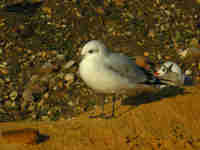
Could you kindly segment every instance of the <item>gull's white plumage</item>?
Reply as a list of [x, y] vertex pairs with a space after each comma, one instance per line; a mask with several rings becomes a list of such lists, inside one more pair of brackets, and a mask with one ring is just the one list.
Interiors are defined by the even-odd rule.
[[[80, 64], [80, 68], [79, 69], [81, 78], [85, 81], [87, 85], [98, 92], [109, 93], [114, 92], [118, 92], [123, 89], [128, 89], [137, 87], [137, 83], [145, 82], [147, 79], [146, 75], [143, 73], [129, 57], [119, 53], [115, 53], [109, 52], [106, 48], [103, 43], [102, 43], [98, 41], [94, 40], [89, 42], [83, 47], [81, 54], [84, 57]], [[89, 50], [93, 50], [95, 52], [90, 53]]]
[[87, 85], [96, 91], [102, 93], [118, 93], [126, 91], [131, 91], [132, 89], [148, 87], [149, 89], [149, 85], [141, 84], [148, 80], [147, 76], [144, 71], [136, 65], [134, 61], [132, 61], [129, 57], [124, 55], [120, 53], [113, 53], [107, 49], [103, 43], [99, 41], [95, 40], [92, 40], [85, 44], [86, 45], [82, 48], [81, 55], [83, 57], [81, 63], [80, 61], [79, 71], [81, 78], [84, 80]]

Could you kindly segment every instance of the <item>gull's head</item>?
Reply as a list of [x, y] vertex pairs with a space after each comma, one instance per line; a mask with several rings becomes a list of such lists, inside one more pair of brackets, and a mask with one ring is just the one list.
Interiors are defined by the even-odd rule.
[[174, 72], [181, 75], [182, 73], [181, 69], [176, 63], [169, 61], [168, 61], [164, 63], [159, 67], [157, 68], [157, 72], [155, 74], [158, 76], [163, 76], [170, 72]]
[[85, 57], [83, 58], [94, 56], [104, 56], [108, 54], [107, 48], [105, 46], [101, 41], [96, 40], [92, 40], [92, 41], [87, 42], [84, 46], [81, 51], [81, 57]]

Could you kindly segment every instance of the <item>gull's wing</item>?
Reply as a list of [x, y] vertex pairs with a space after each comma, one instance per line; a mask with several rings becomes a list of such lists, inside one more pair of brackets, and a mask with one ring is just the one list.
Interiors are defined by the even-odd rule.
[[143, 70], [136, 65], [134, 61], [130, 59], [131, 58], [120, 53], [110, 53], [106, 59], [105, 62], [105, 67], [106, 67], [116, 73], [120, 75], [121, 77], [126, 78], [131, 82], [136, 83], [145, 82], [147, 79], [147, 77]]

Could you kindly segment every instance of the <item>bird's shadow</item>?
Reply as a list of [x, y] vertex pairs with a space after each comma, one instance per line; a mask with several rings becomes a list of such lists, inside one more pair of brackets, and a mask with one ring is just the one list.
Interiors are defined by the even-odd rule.
[[36, 143], [39, 144], [44, 142], [48, 140], [49, 140], [50, 137], [48, 135], [39, 133], [37, 137]]
[[182, 95], [189, 94], [189, 92], [184, 90], [184, 88], [178, 87], [165, 87], [167, 88], [163, 88], [158, 91], [160, 92], [155, 93], [145, 92], [133, 97], [132, 96], [127, 98], [122, 101], [121, 105], [132, 105], [137, 106], [143, 104], [151, 103], [157, 101], [163, 100], [165, 98], [178, 96], [176, 95]]

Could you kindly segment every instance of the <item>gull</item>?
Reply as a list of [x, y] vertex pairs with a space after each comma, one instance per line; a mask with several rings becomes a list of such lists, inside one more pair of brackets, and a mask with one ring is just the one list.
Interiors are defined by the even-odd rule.
[[156, 69], [157, 71], [155, 72], [155, 76], [160, 79], [162, 79], [162, 82], [165, 83], [167, 84], [161, 87], [163, 87], [167, 85], [176, 86], [180, 86], [184, 85], [184, 82], [185, 76], [182, 72], [181, 68], [174, 62], [170, 61], [166, 61], [165, 63], [161, 64], [161, 66]]
[[[105, 45], [100, 41], [96, 40], [93, 40], [86, 43], [83, 47], [81, 51], [81, 55], [82, 59], [79, 65], [79, 70], [80, 76], [87, 86], [91, 88], [97, 92], [95, 93], [109, 94], [113, 94], [112, 101], [112, 113], [111, 117], [115, 117], [115, 96], [117, 95], [129, 93], [134, 93], [134, 91], [148, 89], [146, 90], [150, 90], [154, 87], [150, 84], [153, 84], [154, 80], [153, 75], [146, 70], [144, 66], [140, 65], [139, 61], [134, 61], [129, 57], [121, 53], [116, 53], [109, 51]], [[102, 102], [102, 112], [99, 116], [104, 118], [104, 99]], [[140, 58], [136, 58], [136, 60]]]

